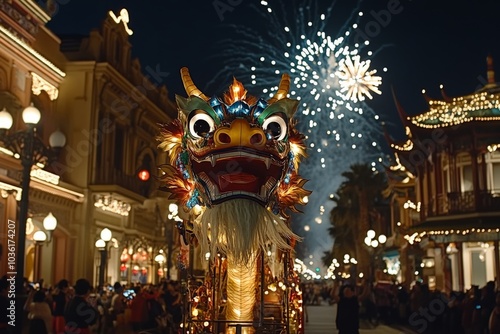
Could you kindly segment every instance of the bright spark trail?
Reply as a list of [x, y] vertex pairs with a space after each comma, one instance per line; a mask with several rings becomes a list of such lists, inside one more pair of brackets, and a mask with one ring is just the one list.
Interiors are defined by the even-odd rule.
[[[258, 34], [249, 26], [235, 25], [234, 29], [241, 37], [236, 41], [224, 41], [224, 57], [225, 68], [216, 75], [214, 82], [230, 82], [232, 76], [245, 83], [248, 90], [255, 95], [273, 95], [282, 73], [288, 72], [292, 79], [290, 97], [302, 101], [295, 117], [299, 120], [298, 128], [307, 136], [308, 151], [309, 157], [301, 164], [300, 175], [310, 180], [305, 187], [313, 191], [303, 214], [294, 216], [294, 230], [305, 237], [306, 247], [309, 253], [318, 248], [324, 251], [331, 249], [331, 239], [325, 231], [329, 226], [329, 213], [334, 203], [328, 198], [335, 192], [342, 181], [341, 173], [348, 170], [353, 163], [371, 163], [375, 170], [383, 154], [379, 143], [382, 133], [378, 115], [366, 104], [366, 98], [372, 99], [372, 93], [382, 94], [378, 87], [382, 80], [370, 66], [369, 57], [374, 57], [374, 52], [367, 50], [369, 43], [350, 45], [350, 40], [363, 14], [356, 8], [335, 37], [331, 36], [328, 26], [334, 4], [321, 13], [314, 1], [299, 2], [291, 0], [277, 2], [277, 11], [265, 0], [256, 10], [269, 25], [266, 29], [267, 34]], [[298, 221], [301, 229], [296, 228]]]

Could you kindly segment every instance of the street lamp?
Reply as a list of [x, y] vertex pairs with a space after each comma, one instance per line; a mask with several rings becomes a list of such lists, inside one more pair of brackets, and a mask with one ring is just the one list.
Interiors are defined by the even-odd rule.
[[[50, 147], [47, 147], [37, 135], [36, 131], [36, 127], [41, 117], [41, 112], [32, 104], [23, 110], [22, 114], [22, 118], [28, 129], [9, 134], [8, 131], [13, 125], [13, 119], [11, 114], [4, 108], [0, 113], [0, 140], [3, 144], [4, 148], [11, 152], [13, 156], [20, 159], [23, 169], [22, 173], [21, 186], [22, 191], [19, 212], [17, 249], [16, 276], [16, 290], [21, 299], [24, 298], [24, 273], [25, 257], [26, 235], [26, 225], [28, 216], [30, 173], [34, 164], [51, 162], [57, 155], [65, 144], [66, 140], [65, 135], [58, 131], [52, 134], [49, 139]], [[20, 300], [16, 305], [17, 314], [22, 314], [23, 302]], [[18, 317], [17, 330], [22, 332], [22, 317]]]
[[52, 232], [56, 229], [57, 225], [57, 220], [51, 212], [43, 219], [43, 224], [44, 230], [40, 230], [36, 231], [33, 235], [33, 239], [35, 244], [34, 269], [33, 274], [33, 280], [35, 281], [39, 278], [40, 270], [40, 263], [41, 251], [40, 249], [43, 244], [52, 242]]
[[35, 243], [34, 265], [33, 274], [33, 281], [35, 282], [39, 279], [40, 263], [39, 265], [40, 257], [40, 249], [43, 244], [47, 239], [47, 236], [45, 232], [41, 230], [37, 230], [33, 235], [33, 239]]
[[163, 267], [162, 265], [165, 261], [165, 257], [162, 253], [158, 253], [160, 254], [156, 255], [154, 259], [158, 264], [162, 271], [162, 276], [161, 274], [162, 278], [164, 276], [163, 273]]
[[106, 267], [107, 263], [108, 253], [108, 245], [112, 238], [112, 233], [110, 229], [104, 228], [100, 233], [100, 238], [95, 242], [95, 246], [100, 252], [100, 264], [98, 284], [102, 288], [104, 284], [105, 272]]
[[174, 221], [182, 221], [178, 215], [178, 208], [177, 204], [173, 203], [169, 203], [169, 212], [168, 216], [170, 227], [170, 229], [167, 244], [167, 252], [168, 250], [167, 259], [167, 279], [171, 278], [172, 256], [173, 249], [173, 245], [174, 239], [173, 241], [174, 227]]
[[49, 244], [52, 240], [52, 235], [57, 226], [57, 220], [51, 212], [49, 212], [49, 214], [44, 218], [43, 223], [44, 230], [47, 231], [47, 241]]
[[371, 279], [374, 280], [375, 276], [375, 269], [376, 251], [377, 247], [383, 245], [387, 241], [387, 237], [383, 234], [381, 234], [377, 237], [375, 231], [371, 229], [369, 231], [368, 229], [366, 236], [364, 240], [365, 244], [371, 249], [372, 261], [372, 268]]

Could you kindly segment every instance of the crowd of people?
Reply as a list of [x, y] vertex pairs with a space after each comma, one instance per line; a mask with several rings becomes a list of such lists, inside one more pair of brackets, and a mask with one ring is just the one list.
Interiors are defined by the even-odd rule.
[[[119, 281], [114, 284], [95, 288], [85, 279], [79, 279], [73, 284], [64, 278], [54, 286], [43, 286], [43, 282], [25, 284], [27, 299], [24, 306], [24, 333], [35, 334], [84, 334], [139, 333], [143, 332], [160, 333], [177, 333], [182, 322], [182, 296], [179, 281], [163, 281], [158, 284], [136, 284], [122, 285]], [[6, 306], [9, 302], [7, 295], [8, 283], [5, 276], [0, 281], [0, 304]], [[9, 333], [8, 318], [0, 315], [0, 333]]]
[[[358, 333], [360, 319], [364, 319], [376, 326], [380, 322], [388, 325], [395, 324], [406, 326], [419, 333], [442, 333], [446, 331], [461, 334], [500, 334], [500, 292], [493, 281], [488, 282], [482, 287], [475, 285], [465, 292], [454, 292], [447, 294], [436, 290], [432, 292], [427, 285], [417, 281], [409, 288], [396, 283], [386, 282], [378, 282], [372, 285], [367, 283], [354, 285], [322, 281], [302, 284], [304, 305], [331, 305], [337, 302], [337, 326], [341, 333]], [[163, 281], [158, 284], [137, 284], [123, 285], [119, 282], [94, 289], [87, 279], [79, 279], [73, 284], [64, 279], [53, 286], [43, 286], [43, 282], [25, 285], [28, 298], [24, 306], [26, 333], [33, 334], [83, 334], [138, 333], [145, 331], [160, 333], [175, 333], [179, 330], [183, 317], [182, 294], [179, 281]], [[9, 284], [4, 276], [0, 281], [0, 305], [8, 305], [7, 290]], [[8, 318], [0, 315], [0, 333], [8, 333]]]
[[417, 281], [408, 288], [400, 284], [389, 282], [378, 282], [372, 285], [365, 283], [354, 285], [343, 283], [324, 282], [311, 282], [303, 285], [303, 296], [305, 305], [321, 305], [337, 303], [337, 326], [340, 333], [358, 333], [359, 326], [352, 326], [353, 323], [358, 324], [360, 319], [370, 325], [375, 326], [380, 324], [404, 326], [418, 333], [443, 333], [447, 332], [462, 334], [500, 334], [500, 287], [496, 287], [493, 281], [487, 282], [482, 286], [474, 285], [468, 290], [464, 292], [453, 292], [446, 294], [437, 290], [432, 291], [427, 284]]

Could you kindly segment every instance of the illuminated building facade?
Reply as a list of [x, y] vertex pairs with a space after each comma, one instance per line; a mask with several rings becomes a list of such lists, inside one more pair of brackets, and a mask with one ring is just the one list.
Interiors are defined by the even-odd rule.
[[500, 88], [495, 81], [492, 57], [488, 57], [487, 84], [472, 94], [451, 98], [442, 91], [443, 98], [439, 100], [430, 99], [425, 95], [429, 107], [428, 111], [412, 116], [407, 115], [400, 104], [396, 102], [399, 114], [406, 129], [406, 142], [397, 142], [387, 138], [396, 158], [396, 165], [391, 166], [393, 176], [398, 176], [399, 190], [414, 182], [414, 189], [402, 194], [398, 203], [401, 210], [396, 220], [405, 232], [406, 248], [418, 247], [422, 252], [406, 270], [407, 274], [422, 278], [430, 287], [444, 291], [469, 289], [473, 285], [484, 286], [486, 282], [500, 279], [500, 255], [499, 251], [500, 227], [500, 153], [497, 149], [500, 142]]
[[157, 174], [157, 166], [165, 161], [157, 150], [155, 137], [158, 132], [158, 124], [166, 122], [176, 115], [176, 107], [169, 99], [160, 73], [156, 69], [146, 68], [147, 74], [143, 74], [139, 60], [131, 58], [131, 45], [128, 39], [131, 31], [128, 25], [128, 15], [126, 10], [122, 10], [118, 18], [110, 12], [99, 29], [92, 30], [87, 37], [61, 36], [61, 49], [68, 61], [66, 65], [67, 76], [62, 87], [59, 106], [65, 110], [63, 122], [69, 129], [69, 146], [61, 169], [69, 182], [83, 189], [85, 200], [82, 206], [82, 214], [87, 218], [74, 226], [75, 234], [79, 236], [75, 248], [84, 265], [78, 264], [74, 269], [78, 276], [89, 277], [93, 272], [95, 281], [101, 265], [100, 252], [94, 245], [102, 228], [110, 228], [113, 238], [108, 247], [105, 271], [106, 283], [118, 281], [153, 282], [158, 278], [157, 263], [153, 260], [159, 252], [167, 249], [165, 234], [175, 232], [167, 225], [168, 205], [165, 192], [158, 192], [158, 185], [154, 178]]
[[[37, 135], [48, 144], [51, 132], [58, 130], [66, 135], [66, 144], [54, 162], [41, 167], [42, 171], [32, 172], [29, 200], [30, 225], [26, 245], [26, 275], [31, 279], [43, 278], [50, 285], [65, 277], [73, 282], [82, 276], [97, 283], [101, 252], [95, 245], [102, 229], [109, 228], [113, 234], [106, 260], [105, 282], [126, 281], [154, 282], [166, 274], [165, 265], [154, 261], [156, 254], [167, 251], [166, 236], [177, 231], [168, 217], [167, 193], [159, 192], [155, 178], [158, 164], [165, 163], [165, 156], [157, 150], [155, 137], [158, 132], [158, 124], [168, 122], [177, 115], [175, 104], [170, 100], [159, 69], [145, 68], [144, 73], [138, 60], [131, 57], [131, 45], [128, 38], [132, 31], [129, 26], [128, 13], [124, 10], [117, 14], [107, 13], [101, 27], [82, 37], [55, 36], [45, 25], [50, 19], [49, 11], [33, 1], [14, 0], [0, 3], [0, 109], [4, 107], [13, 115], [13, 131], [24, 128], [20, 112], [32, 102], [41, 111], [42, 117], [37, 127]], [[16, 220], [20, 195], [20, 160], [3, 150], [0, 153], [0, 235], [6, 236], [7, 219]], [[57, 218], [58, 223], [50, 243], [41, 244], [37, 260], [32, 234], [42, 227], [43, 218], [50, 212]], [[6, 251], [0, 257], [0, 271], [7, 272]], [[40, 273], [31, 273], [35, 260], [38, 264]], [[7, 240], [3, 236], [1, 241], [3, 250]], [[158, 266], [163, 266], [161, 273]]]
[[[20, 0], [18, 1], [3, 1], [0, 5], [0, 110], [4, 110], [12, 116], [12, 127], [8, 133], [14, 133], [27, 130], [22, 118], [23, 109], [33, 104], [41, 112], [41, 119], [36, 128], [37, 136], [48, 146], [50, 135], [62, 127], [62, 115], [65, 111], [58, 106], [60, 88], [66, 77], [64, 70], [65, 59], [59, 52], [59, 39], [44, 26], [51, 19], [45, 10], [32, 1]], [[31, 279], [43, 277], [49, 280], [72, 275], [68, 265], [70, 260], [67, 256], [72, 250], [69, 225], [76, 213], [78, 207], [84, 200], [84, 195], [81, 189], [72, 185], [52, 172], [48, 166], [44, 170], [39, 168], [45, 166], [34, 166], [31, 176], [31, 182], [29, 194], [29, 217], [26, 229], [25, 276]], [[18, 228], [18, 208], [21, 197], [21, 189], [20, 185], [22, 168], [19, 157], [6, 148], [6, 142], [0, 141], [0, 164], [0, 243], [2, 247], [0, 262], [0, 272], [7, 273], [7, 221], [12, 220]], [[53, 233], [51, 242], [40, 246], [39, 255], [45, 257], [44, 266], [38, 266], [38, 272], [35, 272], [35, 255], [37, 248], [33, 239], [34, 233], [39, 230], [43, 230], [43, 220], [50, 212], [60, 223]]]

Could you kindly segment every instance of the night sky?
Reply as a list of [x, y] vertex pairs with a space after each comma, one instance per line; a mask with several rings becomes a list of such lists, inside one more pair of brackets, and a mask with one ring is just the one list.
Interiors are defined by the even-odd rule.
[[[382, 94], [369, 103], [388, 123], [397, 118], [390, 90], [392, 86], [409, 114], [414, 114], [423, 111], [426, 106], [420, 92], [424, 87], [431, 97], [440, 98], [439, 84], [443, 84], [448, 95], [453, 96], [472, 92], [486, 79], [486, 57], [489, 52], [500, 64], [500, 1], [428, 0], [372, 0], [359, 3], [354, 0], [340, 0], [334, 4], [331, 19], [332, 36], [347, 21], [358, 4], [364, 15], [358, 29], [360, 35], [368, 35], [373, 50], [378, 52], [371, 62], [383, 77]], [[98, 28], [110, 9], [117, 13], [123, 7], [128, 9], [130, 16], [130, 28], [134, 30], [131, 40], [133, 47], [133, 56], [139, 58], [143, 67], [150, 66], [171, 73], [164, 81], [171, 95], [184, 94], [178, 70], [183, 66], [188, 66], [197, 85], [202, 89], [224, 62], [224, 57], [229, 57], [217, 43], [223, 40], [234, 44], [232, 24], [251, 26], [257, 33], [268, 27], [249, 5], [259, 5], [260, 0], [209, 0], [203, 1], [161, 0], [149, 1], [127, 0], [58, 0], [58, 11], [48, 26], [58, 34], [73, 33], [87, 34], [93, 28]], [[298, 1], [281, 0], [291, 12], [291, 4]], [[216, 10], [216, 5], [227, 4], [227, 10]], [[331, 1], [318, 0], [319, 3], [329, 5]], [[384, 67], [389, 68], [386, 74], [379, 70]], [[269, 0], [271, 5], [280, 1]], [[389, 17], [382, 15], [392, 11]], [[222, 83], [223, 88], [230, 84]]]
[[[339, 0], [334, 3], [325, 33], [335, 37], [349, 25], [360, 10], [364, 13], [355, 32], [362, 42], [367, 37], [374, 54], [371, 67], [378, 69], [378, 75], [382, 76], [382, 96], [375, 95], [368, 103], [388, 126], [392, 136], [401, 139], [403, 133], [391, 92], [392, 87], [409, 115], [424, 112], [427, 106], [421, 92], [424, 88], [432, 98], [440, 98], [440, 87], [442, 83], [448, 96], [457, 96], [471, 93], [482, 86], [486, 79], [486, 55], [491, 54], [494, 58], [500, 75], [500, 0], [470, 1], [456, 0]], [[263, 11], [260, 0], [207, 0], [203, 1], [185, 0], [55, 0], [59, 3], [58, 11], [48, 25], [57, 34], [88, 34], [91, 29], [99, 28], [109, 9], [117, 13], [122, 8], [127, 8], [130, 16], [129, 27], [135, 32], [130, 38], [133, 47], [132, 54], [140, 59], [143, 68], [150, 67], [169, 73], [162, 83], [166, 85], [172, 98], [174, 94], [185, 95], [178, 70], [184, 66], [188, 67], [197, 86], [208, 95], [219, 95], [231, 82], [221, 82], [217, 88], [206, 86], [232, 55], [225, 51], [225, 45], [239, 42], [234, 30], [234, 25], [249, 27], [258, 35], [274, 29], [256, 12], [256, 8]], [[304, 2], [297, 0], [267, 0], [273, 8], [284, 11], [291, 16], [298, 4]], [[317, 0], [319, 13], [324, 12], [333, 1]], [[242, 82], [251, 94], [259, 96], [259, 92], [252, 92], [248, 82]], [[251, 58], [260, 54], [249, 54]], [[381, 72], [385, 66], [388, 72]], [[277, 74], [276, 83], [280, 80]]]

